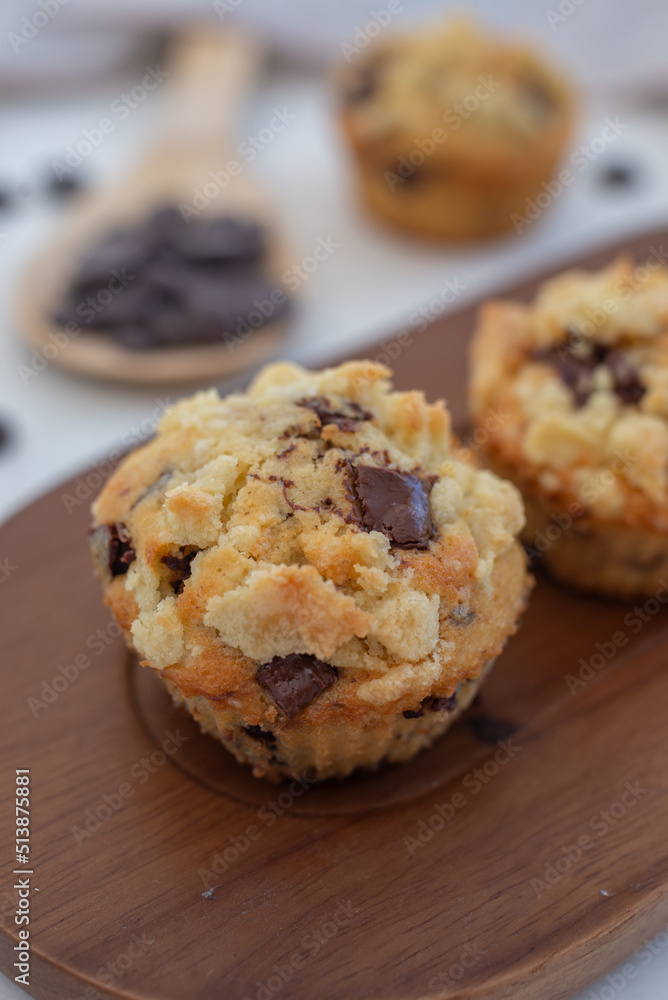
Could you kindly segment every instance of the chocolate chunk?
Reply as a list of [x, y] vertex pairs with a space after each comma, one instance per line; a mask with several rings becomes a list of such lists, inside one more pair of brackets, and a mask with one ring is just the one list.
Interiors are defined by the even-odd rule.
[[240, 343], [266, 323], [280, 320], [289, 309], [289, 299], [283, 290], [274, 286], [265, 270], [265, 236], [263, 228], [254, 220], [230, 215], [187, 225], [176, 207], [164, 206], [135, 228], [111, 232], [88, 254], [54, 318], [58, 324], [74, 323], [94, 331], [103, 331], [131, 350], [146, 350], [189, 343], [217, 343], [229, 338]]
[[265, 250], [264, 229], [254, 220], [232, 217], [224, 217], [211, 220], [207, 223], [187, 226], [179, 239], [178, 248], [185, 259], [200, 262], [221, 262], [252, 261], [258, 259]]
[[[393, 191], [401, 191], [410, 188], [418, 183], [423, 181], [427, 173], [427, 169], [423, 166], [408, 165], [403, 157], [387, 165], [387, 173], [394, 175], [394, 184]], [[397, 190], [396, 183], [402, 184]]]
[[80, 178], [73, 174], [68, 174], [61, 177], [54, 177], [49, 180], [47, 187], [50, 194], [57, 198], [67, 198], [78, 192], [82, 186]]
[[276, 737], [272, 732], [263, 730], [259, 725], [249, 725], [248, 726], [242, 727], [244, 732], [252, 738], [259, 740], [271, 748], [276, 746]]
[[350, 105], [355, 105], [363, 103], [369, 100], [376, 92], [379, 82], [379, 75], [380, 65], [378, 61], [366, 63], [357, 73], [353, 81], [345, 93], [345, 102]]
[[593, 389], [593, 372], [599, 361], [597, 353], [593, 350], [585, 354], [576, 354], [570, 346], [562, 343], [548, 349], [537, 350], [532, 354], [533, 359], [550, 365], [573, 394], [577, 405], [582, 406], [587, 400]]
[[135, 561], [136, 553], [131, 542], [131, 538], [127, 526], [119, 522], [114, 524], [101, 526], [94, 534], [93, 545], [98, 544], [103, 540], [107, 543], [107, 568], [112, 577], [126, 574], [130, 565]]
[[126, 348], [130, 350], [140, 351], [153, 349], [157, 344], [156, 339], [149, 328], [138, 325], [127, 325], [119, 328], [115, 334], [117, 341]]
[[148, 249], [136, 234], [119, 231], [115, 231], [108, 234], [86, 257], [81, 264], [77, 276], [77, 288], [83, 290], [90, 285], [93, 293], [95, 285], [104, 286], [110, 281], [112, 269], [123, 267], [121, 274], [134, 277], [138, 269], [144, 265], [148, 256]]
[[461, 604], [456, 606], [450, 613], [449, 618], [455, 625], [462, 626], [468, 626], [475, 618], [475, 611], [466, 605]]
[[321, 427], [333, 424], [343, 431], [348, 432], [356, 432], [358, 422], [369, 421], [373, 416], [355, 402], [346, 400], [340, 406], [336, 407], [325, 397], [314, 397], [301, 400], [295, 404], [309, 409], [318, 417]]
[[626, 404], [634, 404], [640, 401], [646, 392], [646, 388], [642, 383], [638, 372], [630, 362], [626, 353], [617, 349], [609, 351], [605, 360], [606, 365], [612, 373], [614, 378], [614, 390], [622, 402]]
[[556, 108], [555, 96], [544, 81], [534, 77], [527, 77], [522, 83], [522, 89], [536, 117], [541, 118], [545, 118], [552, 114]]
[[634, 168], [628, 165], [620, 164], [612, 164], [599, 173], [599, 182], [606, 187], [632, 187], [637, 181], [637, 174]]
[[430, 711], [437, 712], [447, 711], [449, 712], [454, 710], [457, 706], [457, 695], [455, 694], [446, 697], [432, 698], [428, 706]]
[[154, 482], [147, 487], [137, 498], [132, 505], [132, 509], [149, 497], [157, 497], [164, 493], [166, 487], [173, 475], [173, 469], [167, 468], [162, 472]]
[[594, 389], [593, 373], [596, 367], [603, 364], [610, 369], [613, 377], [613, 390], [624, 404], [635, 404], [642, 398], [646, 391], [638, 373], [623, 350], [610, 348], [609, 346], [592, 342], [589, 350], [577, 353], [566, 343], [555, 344], [552, 348], [535, 351], [532, 355], [533, 359], [551, 365], [572, 392], [578, 406], [584, 405]]
[[481, 714], [471, 717], [466, 720], [468, 725], [472, 728], [478, 740], [489, 745], [493, 745], [510, 738], [519, 728], [519, 725], [504, 719]]
[[434, 712], [440, 712], [451, 711], [455, 709], [457, 705], [456, 693], [447, 697], [428, 697], [422, 700], [419, 710], [408, 710], [403, 712], [404, 718], [415, 718], [422, 717], [425, 709]]
[[182, 554], [179, 556], [169, 554], [162, 557], [161, 562], [171, 571], [170, 576], [170, 583], [175, 594], [179, 595], [183, 592], [185, 581], [191, 576], [191, 564], [194, 558], [200, 550], [195, 547], [193, 550], [186, 552], [182, 550]]
[[0, 450], [4, 450], [10, 441], [12, 436], [6, 424], [0, 422]]
[[361, 503], [363, 523], [367, 530], [377, 530], [383, 532], [396, 546], [427, 549], [433, 530], [430, 517], [428, 493], [431, 483], [414, 475], [396, 470], [357, 464], [354, 468], [354, 484], [356, 493]]
[[319, 694], [337, 680], [338, 672], [335, 667], [325, 663], [308, 654], [292, 653], [285, 657], [276, 657], [269, 663], [261, 665], [257, 670], [256, 679], [266, 689], [278, 708], [288, 716], [293, 717]]

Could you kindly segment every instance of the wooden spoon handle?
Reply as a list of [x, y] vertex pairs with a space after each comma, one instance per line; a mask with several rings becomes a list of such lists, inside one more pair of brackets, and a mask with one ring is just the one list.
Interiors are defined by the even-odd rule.
[[258, 47], [244, 35], [214, 26], [209, 26], [190, 31], [176, 39], [169, 66], [166, 127], [160, 146], [173, 145], [183, 152], [184, 147], [221, 145], [227, 148], [233, 143], [240, 108], [258, 72], [261, 60]]

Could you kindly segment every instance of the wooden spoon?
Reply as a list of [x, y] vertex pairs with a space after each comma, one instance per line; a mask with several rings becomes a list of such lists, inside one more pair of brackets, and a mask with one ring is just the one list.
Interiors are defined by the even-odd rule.
[[[212, 27], [188, 34], [177, 41], [166, 84], [166, 128], [135, 168], [108, 188], [83, 194], [72, 203], [58, 232], [28, 266], [18, 288], [16, 307], [20, 331], [27, 344], [53, 363], [88, 376], [133, 383], [174, 383], [219, 378], [255, 365], [275, 354], [285, 333], [285, 323], [270, 321], [236, 346], [223, 343], [138, 350], [129, 350], [104, 333], [86, 329], [71, 337], [52, 320], [86, 253], [110, 230], [137, 225], [162, 204], [199, 205], [197, 220], [228, 214], [248, 216], [260, 222], [267, 231], [267, 272], [280, 290], [280, 276], [286, 268], [287, 254], [278, 237], [266, 195], [249, 176], [243, 159], [228, 141], [234, 133], [234, 118], [259, 66], [258, 52], [247, 39]], [[238, 173], [228, 170], [230, 163], [237, 163]]]

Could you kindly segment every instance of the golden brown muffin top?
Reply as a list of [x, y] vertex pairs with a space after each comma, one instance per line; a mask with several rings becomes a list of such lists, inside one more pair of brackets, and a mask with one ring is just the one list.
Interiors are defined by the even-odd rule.
[[408, 152], [412, 141], [427, 139], [438, 128], [446, 137], [436, 136], [435, 158], [492, 159], [494, 167], [522, 165], [522, 158], [554, 141], [563, 142], [565, 118], [571, 118], [572, 98], [563, 78], [549, 67], [530, 47], [484, 34], [468, 21], [457, 21], [413, 33], [390, 35], [372, 44], [342, 71], [344, 114], [352, 135], [369, 150]]
[[265, 368], [246, 392], [221, 399], [214, 389], [177, 403], [162, 419], [155, 438], [126, 459], [107, 484], [94, 507], [97, 560], [110, 605], [132, 634], [135, 646], [154, 668], [166, 671], [186, 694], [204, 692], [232, 698], [255, 687], [258, 666], [294, 654], [311, 656], [337, 669], [349, 697], [382, 706], [412, 690], [426, 690], [451, 656], [463, 609], [483, 601], [497, 560], [514, 544], [524, 516], [515, 487], [471, 466], [453, 447], [448, 414], [442, 401], [429, 405], [421, 392], [391, 392], [387, 369], [369, 362], [351, 362], [323, 371], [309, 371], [286, 362]]

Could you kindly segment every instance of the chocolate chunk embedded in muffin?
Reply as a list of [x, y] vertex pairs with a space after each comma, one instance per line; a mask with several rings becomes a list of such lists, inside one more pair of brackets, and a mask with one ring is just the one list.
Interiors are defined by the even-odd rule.
[[467, 706], [514, 627], [528, 591], [525, 558], [516, 538], [524, 517], [516, 489], [465, 461], [452, 443], [449, 417], [442, 403], [428, 405], [420, 392], [392, 392], [386, 369], [368, 362], [353, 362], [318, 373], [283, 363], [264, 369], [247, 392], [222, 399], [212, 390], [176, 404], [163, 418], [155, 438], [126, 459], [106, 485], [94, 508], [96, 561], [108, 602], [144, 662], [161, 676], [175, 699], [258, 776], [343, 777], [356, 768], [406, 760], [435, 740]]

